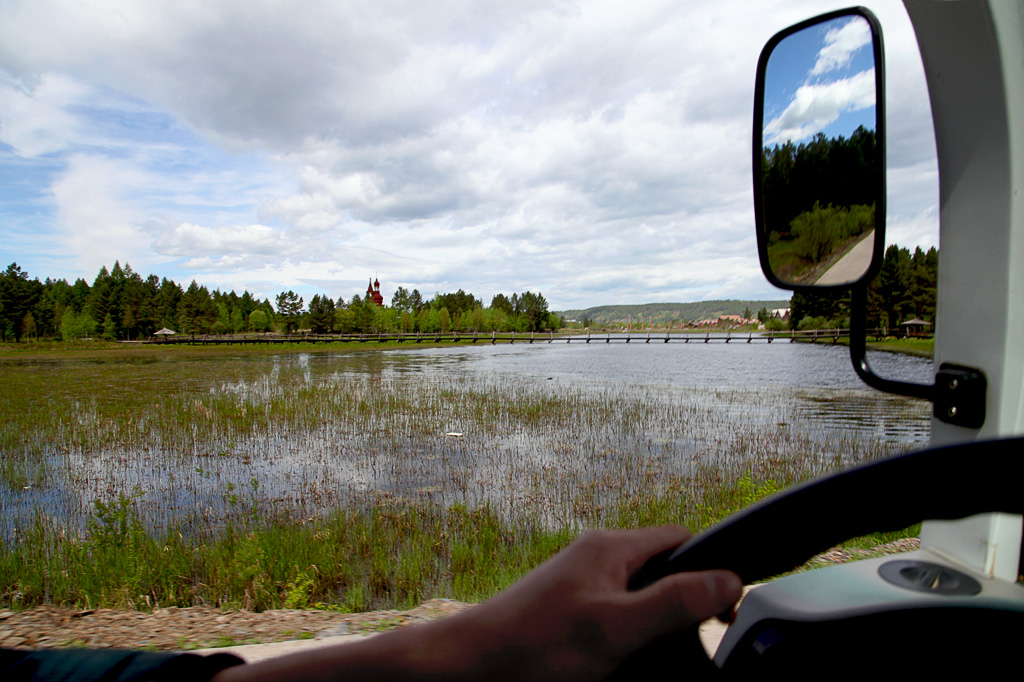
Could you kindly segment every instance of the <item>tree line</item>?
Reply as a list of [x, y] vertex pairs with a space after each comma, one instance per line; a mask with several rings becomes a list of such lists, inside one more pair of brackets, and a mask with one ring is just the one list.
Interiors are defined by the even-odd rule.
[[186, 289], [172, 280], [152, 275], [145, 277], [116, 261], [112, 268], [102, 267], [91, 284], [81, 277], [72, 284], [63, 279], [34, 280], [14, 262], [0, 276], [0, 341], [42, 338], [128, 340], [148, 338], [163, 327], [181, 334], [218, 334], [277, 331], [290, 332], [303, 328], [320, 333], [340, 333], [540, 331], [559, 328], [562, 319], [550, 312], [542, 294], [529, 292], [495, 295], [486, 309], [482, 300], [461, 290], [426, 299], [415, 289], [411, 292], [399, 286], [389, 306], [378, 306], [369, 296], [354, 295], [347, 303], [340, 297], [336, 300], [324, 294], [315, 294], [306, 309], [302, 298], [292, 291], [280, 292], [273, 303], [245, 291], [241, 294], [211, 290], [193, 280]]
[[[879, 274], [867, 287], [867, 327], [896, 330], [901, 323], [917, 318], [929, 322], [933, 331], [936, 320], [937, 289], [939, 253], [935, 246], [925, 251], [918, 246], [912, 254], [906, 247], [891, 244], [886, 250]], [[790, 327], [794, 329], [849, 327], [850, 297], [847, 292], [834, 293], [794, 294], [791, 300]]]
[[767, 254], [773, 271], [781, 280], [802, 283], [820, 276], [818, 269], [874, 228], [878, 173], [875, 132], [860, 126], [848, 139], [841, 136], [831, 139], [820, 133], [806, 143], [796, 145], [791, 142], [762, 149], [762, 189], [763, 217], [768, 239]]
[[796, 145], [791, 142], [762, 149], [762, 181], [765, 223], [771, 230], [778, 231], [780, 238], [789, 238], [788, 228], [798, 216], [812, 210], [815, 204], [826, 207], [872, 206], [877, 194], [878, 163], [875, 132], [860, 126], [848, 139], [842, 136], [830, 139], [820, 132], [808, 142]]
[[548, 303], [542, 294], [528, 291], [507, 296], [502, 293], [493, 296], [489, 307], [485, 307], [483, 300], [461, 289], [455, 292], [434, 295], [429, 301], [416, 289], [409, 291], [404, 287], [398, 287], [391, 300], [390, 306], [378, 306], [368, 297], [353, 296], [347, 305], [341, 299], [334, 301], [328, 296], [315, 295], [310, 302], [308, 313], [301, 319], [313, 333], [339, 333], [446, 333], [454, 331], [465, 332], [535, 332], [559, 329], [563, 323], [562, 318], [548, 309]]

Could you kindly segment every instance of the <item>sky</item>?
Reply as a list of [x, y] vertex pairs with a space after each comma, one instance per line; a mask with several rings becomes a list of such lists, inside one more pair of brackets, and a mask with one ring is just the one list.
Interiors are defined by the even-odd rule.
[[775, 48], [766, 68], [764, 135], [765, 145], [806, 142], [820, 131], [830, 138], [840, 136], [849, 137], [860, 125], [871, 130], [876, 130], [876, 83], [870, 26], [865, 18], [844, 16], [802, 30], [788, 37]]
[[[495, 293], [541, 292], [553, 310], [648, 302], [789, 298], [766, 282], [757, 262], [751, 181], [751, 134], [755, 70], [760, 49], [777, 30], [846, 3], [817, 0], [536, 1], [284, 0], [0, 0], [0, 268], [16, 261], [30, 276], [93, 280], [101, 267], [128, 263], [137, 272], [270, 298], [291, 289], [309, 301], [315, 293], [348, 300], [378, 277], [387, 301], [399, 285], [428, 296], [463, 289], [488, 303]], [[900, 1], [864, 2], [883, 24], [887, 68], [888, 186], [887, 241], [911, 248], [938, 246], [937, 172], [926, 86], [912, 29]]]

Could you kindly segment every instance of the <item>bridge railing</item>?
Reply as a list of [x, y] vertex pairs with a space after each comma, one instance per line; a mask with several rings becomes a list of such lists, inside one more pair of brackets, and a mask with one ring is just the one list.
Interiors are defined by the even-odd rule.
[[[410, 332], [330, 334], [298, 333], [284, 334], [179, 335], [156, 338], [145, 343], [205, 345], [309, 343], [438, 343], [574, 343], [658, 343], [762, 342], [789, 341], [836, 343], [850, 336], [848, 328], [790, 331], [714, 330], [596, 330], [545, 332]], [[868, 336], [877, 339], [888, 337], [903, 336], [884, 329], [868, 329]]]

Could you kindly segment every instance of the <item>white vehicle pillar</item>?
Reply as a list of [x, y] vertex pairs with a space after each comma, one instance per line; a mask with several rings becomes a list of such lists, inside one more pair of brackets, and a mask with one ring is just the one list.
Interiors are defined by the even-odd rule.
[[[937, 142], [940, 191], [940, 251], [935, 366], [947, 363], [978, 369], [987, 377], [987, 416], [981, 430], [950, 425], [932, 418], [932, 445], [938, 445], [1024, 434], [1024, 10], [1018, 2], [903, 0], [918, 38], [928, 84]], [[1017, 515], [985, 514], [954, 522], [927, 521], [921, 531], [922, 546], [981, 573], [1014, 582], [1019, 571], [1022, 519]]]

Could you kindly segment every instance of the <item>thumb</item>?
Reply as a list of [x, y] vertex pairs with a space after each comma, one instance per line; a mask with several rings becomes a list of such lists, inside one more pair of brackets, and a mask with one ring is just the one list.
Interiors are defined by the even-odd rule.
[[635, 632], [645, 642], [656, 637], [681, 630], [727, 611], [740, 599], [743, 584], [735, 573], [723, 570], [705, 571], [670, 575], [633, 594], [629, 616], [635, 627]]

